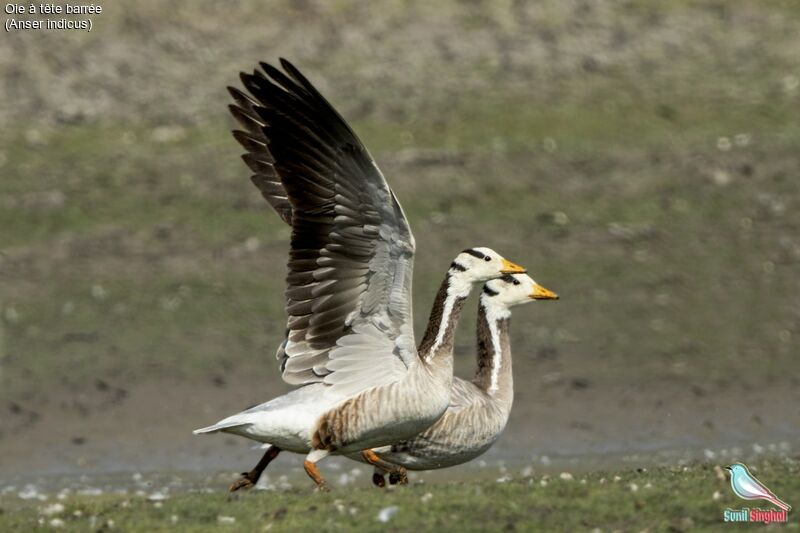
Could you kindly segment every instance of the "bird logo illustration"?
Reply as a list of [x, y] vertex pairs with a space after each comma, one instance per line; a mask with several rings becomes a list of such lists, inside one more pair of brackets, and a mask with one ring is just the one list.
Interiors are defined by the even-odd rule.
[[776, 497], [775, 494], [751, 474], [747, 467], [741, 463], [735, 463], [725, 468], [731, 472], [730, 479], [732, 489], [737, 496], [746, 500], [755, 500], [762, 499], [768, 501], [783, 510], [788, 512], [792, 507]]

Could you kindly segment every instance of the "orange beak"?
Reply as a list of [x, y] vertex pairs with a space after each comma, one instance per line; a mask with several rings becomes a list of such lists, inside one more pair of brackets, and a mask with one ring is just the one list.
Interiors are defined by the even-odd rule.
[[502, 263], [503, 267], [501, 270], [501, 274], [506, 274], [525, 273], [526, 269], [520, 266], [505, 259], [502, 259]]
[[531, 299], [542, 300], [556, 300], [560, 297], [555, 293], [537, 284], [536, 284], [533, 291], [530, 296]]

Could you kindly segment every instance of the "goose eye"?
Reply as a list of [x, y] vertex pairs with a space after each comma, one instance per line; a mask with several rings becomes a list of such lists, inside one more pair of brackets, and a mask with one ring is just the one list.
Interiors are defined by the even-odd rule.
[[491, 261], [491, 258], [489, 256], [485, 256], [484, 259], [487, 262]]
[[516, 285], [520, 285], [520, 281], [515, 279], [514, 278], [513, 284]]

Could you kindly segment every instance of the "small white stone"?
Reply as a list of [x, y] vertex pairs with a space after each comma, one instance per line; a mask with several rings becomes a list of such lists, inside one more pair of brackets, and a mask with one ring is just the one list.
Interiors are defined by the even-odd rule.
[[567, 481], [571, 481], [573, 480], [573, 476], [571, 473], [567, 472], [563, 472], [559, 475], [560, 479]]
[[100, 284], [96, 284], [91, 287], [91, 294], [94, 299], [98, 300], [102, 300], [106, 298], [107, 294], [106, 290]]
[[62, 519], [59, 518], [55, 518], [49, 521], [49, 525], [53, 528], [60, 528], [64, 527], [65, 523]]
[[36, 486], [28, 484], [16, 495], [21, 499], [26, 500], [34, 499], [38, 499], [41, 494]]
[[420, 499], [423, 504], [427, 504], [428, 503], [432, 500], [433, 496], [433, 494], [429, 492], [425, 494], [420, 498]]
[[731, 181], [731, 177], [729, 173], [721, 169], [715, 169], [712, 174], [712, 179], [715, 184], [719, 186], [725, 186], [729, 185]]
[[54, 503], [42, 509], [42, 514], [48, 516], [62, 513], [65, 509], [64, 505], [60, 503]]
[[147, 497], [147, 500], [151, 502], [160, 502], [168, 499], [168, 495], [163, 492], [159, 491], [151, 494]]
[[245, 250], [251, 253], [257, 251], [260, 247], [261, 243], [258, 237], [252, 236], [245, 240], [244, 246]]
[[237, 518], [230, 516], [218, 515], [217, 519], [217, 523], [219, 524], [230, 525], [235, 524]]
[[389, 522], [393, 517], [399, 510], [399, 506], [390, 506], [384, 508], [380, 510], [376, 517], [379, 522], [385, 523]]
[[19, 314], [15, 308], [10, 306], [5, 308], [4, 314], [6, 321], [12, 324], [19, 322]]

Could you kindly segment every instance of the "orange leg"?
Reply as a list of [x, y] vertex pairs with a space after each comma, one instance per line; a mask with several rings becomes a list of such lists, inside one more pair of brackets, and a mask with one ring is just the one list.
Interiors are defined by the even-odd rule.
[[399, 484], [408, 484], [407, 471], [405, 467], [396, 465], [382, 459], [373, 451], [368, 449], [369, 450], [362, 450], [362, 457], [369, 463], [376, 467], [381, 469], [386, 472], [390, 473], [390, 476], [394, 476]]
[[304, 468], [309, 477], [314, 481], [318, 490], [328, 492], [329, 488], [326, 482], [319, 471], [315, 463], [306, 459], [304, 462]]

